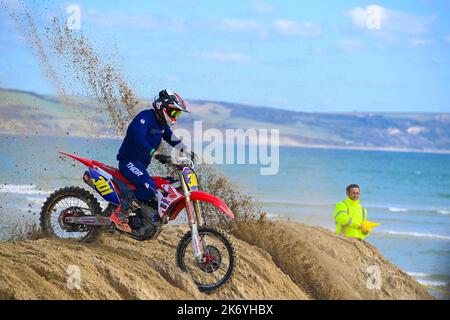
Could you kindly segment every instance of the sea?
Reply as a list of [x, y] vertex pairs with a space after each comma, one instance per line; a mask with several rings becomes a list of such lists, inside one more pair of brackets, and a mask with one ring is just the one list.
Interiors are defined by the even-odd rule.
[[[379, 249], [387, 259], [428, 287], [430, 293], [439, 299], [450, 299], [446, 292], [450, 292], [450, 154], [441, 154], [410, 152], [397, 152], [286, 147], [279, 147], [279, 173], [272, 175], [261, 175], [261, 164], [224, 164], [215, 166], [228, 177], [242, 194], [248, 195], [267, 212], [270, 218], [295, 221], [321, 226], [334, 231], [334, 204], [345, 199], [345, 187], [353, 182], [361, 187], [361, 204], [368, 209], [368, 220], [381, 223], [366, 240]], [[81, 164], [58, 155], [58, 150], [72, 153], [116, 166], [115, 157], [121, 141], [116, 139], [102, 139], [65, 136], [60, 137], [13, 135], [0, 135], [0, 239], [5, 240], [10, 236], [11, 226], [38, 223], [40, 209], [47, 196], [56, 189], [70, 185], [83, 186], [82, 175], [86, 169]]]

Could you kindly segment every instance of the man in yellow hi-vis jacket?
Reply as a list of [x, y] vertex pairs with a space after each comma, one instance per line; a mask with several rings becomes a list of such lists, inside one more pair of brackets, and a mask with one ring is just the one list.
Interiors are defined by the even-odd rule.
[[363, 240], [370, 232], [362, 228], [361, 224], [363, 221], [367, 221], [367, 209], [362, 206], [359, 202], [360, 190], [359, 186], [355, 184], [351, 184], [346, 188], [347, 198], [343, 201], [336, 204], [334, 216], [336, 227], [336, 233], [344, 235], [348, 237], [355, 237]]

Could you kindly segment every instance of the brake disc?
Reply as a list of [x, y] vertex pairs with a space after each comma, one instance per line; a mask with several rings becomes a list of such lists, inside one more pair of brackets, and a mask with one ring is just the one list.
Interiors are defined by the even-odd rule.
[[206, 273], [210, 273], [214, 272], [220, 268], [221, 262], [221, 256], [220, 252], [216, 247], [211, 245], [207, 245], [202, 262], [198, 264], [200, 269]]
[[59, 224], [62, 229], [69, 232], [75, 232], [79, 231], [83, 226], [82, 225], [72, 224], [66, 223], [65, 220], [67, 217], [76, 217], [84, 215], [83, 211], [79, 208], [75, 207], [70, 207], [61, 211], [61, 212], [58, 219]]

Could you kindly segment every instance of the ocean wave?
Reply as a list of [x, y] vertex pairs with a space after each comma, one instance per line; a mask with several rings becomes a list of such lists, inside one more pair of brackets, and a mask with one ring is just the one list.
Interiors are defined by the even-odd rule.
[[381, 233], [398, 236], [412, 237], [427, 238], [429, 238], [443, 240], [450, 240], [450, 236], [433, 234], [427, 233], [410, 232], [392, 231], [385, 231]]
[[430, 208], [426, 209], [428, 208], [421, 209], [423, 208], [416, 209], [398, 208], [393, 207], [389, 207], [388, 210], [389, 211], [395, 213], [414, 212], [418, 213], [433, 214], [437, 214], [435, 213], [442, 215], [450, 215], [450, 210], [440, 209]]
[[418, 278], [420, 279], [416, 279], [418, 282], [424, 285], [426, 285], [434, 287], [446, 287], [447, 285], [447, 283], [446, 282], [438, 281], [433, 281], [425, 280]]
[[427, 277], [431, 276], [431, 274], [416, 272], [409, 272], [407, 271], [406, 273], [411, 276], [414, 277]]
[[365, 206], [367, 207], [370, 212], [372, 209], [381, 210], [386, 210], [393, 213], [406, 213], [406, 212], [410, 213], [414, 212], [415, 213], [436, 214], [436, 213], [442, 215], [450, 215], [450, 209], [446, 208], [432, 207], [428, 207], [409, 208], [401, 206], [385, 206], [369, 205]]
[[26, 199], [27, 201], [34, 202], [42, 202], [47, 198], [44, 196], [27, 196]]
[[[335, 203], [314, 203], [301, 201], [281, 199], [254, 198], [254, 202], [261, 205], [284, 206], [289, 206], [308, 207], [321, 208], [329, 210], [330, 208], [334, 208]], [[424, 208], [418, 208], [416, 209], [399, 206], [392, 206], [372, 205], [370, 204], [366, 206], [363, 204], [369, 211], [369, 214], [373, 210], [385, 210], [392, 213], [408, 213], [412, 212], [419, 213], [431, 214], [450, 215], [450, 209]]]
[[448, 281], [447, 283], [445, 280], [435, 280], [432, 278], [440, 277], [446, 279], [448, 278], [448, 276], [436, 275], [418, 272], [406, 272], [407, 274], [416, 279], [419, 283], [431, 286], [437, 286], [435, 287], [443, 286], [447, 286]]
[[388, 207], [388, 210], [392, 212], [407, 212], [410, 210], [406, 208], [404, 208]]
[[448, 281], [444, 279], [448, 279], [448, 276], [446, 275], [432, 274], [420, 272], [409, 272], [407, 271], [406, 273], [415, 279], [420, 283], [430, 286], [439, 287], [443, 287], [447, 286]]
[[17, 194], [36, 195], [47, 195], [51, 193], [51, 191], [36, 189], [35, 185], [9, 185], [3, 184], [5, 185], [0, 185], [0, 193], [12, 193]]
[[300, 201], [293, 200], [277, 199], [256, 198], [253, 201], [259, 204], [265, 204], [270, 205], [268, 204], [277, 205], [290, 205], [294, 206], [295, 205], [299, 206], [316, 207], [334, 207], [335, 204], [331, 204], [331, 203], [327, 204], [315, 203], [311, 203]]

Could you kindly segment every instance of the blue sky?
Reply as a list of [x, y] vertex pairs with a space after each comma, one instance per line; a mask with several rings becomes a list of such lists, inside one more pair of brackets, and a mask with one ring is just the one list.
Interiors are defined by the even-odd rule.
[[[312, 112], [380, 111], [421, 112], [450, 112], [450, 0], [382, 1], [284, 1], [252, 0], [246, 1], [155, 0], [151, 1], [24, 1], [36, 18], [38, 29], [48, 26], [51, 14], [65, 14], [68, 6], [77, 4], [81, 11], [81, 28], [104, 58], [117, 64], [139, 96], [150, 98], [162, 88], [171, 88], [187, 98], [235, 102]], [[56, 91], [45, 77], [37, 59], [21, 36], [14, 23], [2, 8], [0, 15], [0, 86], [52, 94]], [[16, 0], [0, 0], [11, 9], [17, 6]]]

